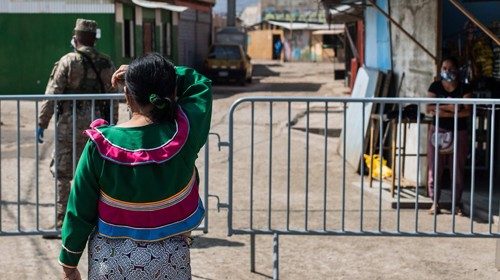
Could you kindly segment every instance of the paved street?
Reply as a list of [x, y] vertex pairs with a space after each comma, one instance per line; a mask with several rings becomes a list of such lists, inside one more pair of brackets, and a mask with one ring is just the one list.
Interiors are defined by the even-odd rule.
[[[287, 141], [291, 142], [290, 165], [293, 171], [289, 176], [291, 193], [290, 228], [304, 228], [304, 165], [309, 162], [309, 228], [321, 230], [324, 216], [328, 228], [339, 228], [342, 192], [345, 192], [345, 225], [348, 230], [359, 231], [360, 199], [364, 202], [364, 230], [374, 230], [378, 227], [379, 201], [376, 195], [362, 192], [356, 185], [361, 179], [351, 168], [347, 166], [345, 190], [342, 190], [342, 160], [336, 153], [342, 122], [343, 108], [338, 104], [328, 104], [327, 119], [330, 137], [325, 138], [317, 128], [325, 126], [324, 103], [310, 103], [310, 135], [307, 139], [304, 130], [306, 104], [294, 104], [290, 109], [290, 119], [296, 125], [289, 127], [288, 104], [273, 104], [273, 121], [269, 119], [269, 104], [256, 104], [254, 117], [255, 149], [254, 192], [255, 198], [253, 222], [256, 228], [266, 228], [268, 220], [267, 188], [270, 181], [274, 185], [272, 201], [273, 211], [272, 228], [284, 228], [287, 217], [285, 196], [287, 183], [286, 167], [289, 158], [285, 149]], [[495, 267], [495, 240], [478, 238], [447, 238], [320, 236], [280, 236], [280, 275], [282, 279], [500, 279], [500, 274]], [[223, 141], [228, 140], [228, 109], [238, 98], [249, 96], [344, 96], [347, 90], [341, 81], [333, 81], [333, 66], [329, 63], [280, 63], [269, 61], [254, 61], [254, 82], [244, 87], [218, 84], [214, 86], [214, 106], [211, 132], [218, 133]], [[191, 253], [193, 279], [269, 279], [272, 275], [272, 235], [256, 236], [256, 273], [250, 273], [250, 237], [238, 235], [227, 237], [227, 213], [226, 209], [217, 210], [216, 199], [210, 197], [209, 212], [209, 234], [194, 232], [196, 238]], [[30, 237], [0, 237], [0, 279], [57, 279], [60, 275], [60, 267], [56, 260], [61, 241]], [[249, 215], [248, 192], [250, 152], [251, 105], [242, 103], [235, 112], [234, 177], [234, 228], [244, 228], [248, 225]], [[8, 201], [16, 200], [14, 192], [7, 194], [6, 189], [15, 190], [16, 148], [14, 130], [8, 119], [15, 119], [15, 103], [2, 104], [2, 151], [2, 199]], [[217, 149], [216, 137], [210, 136], [210, 194], [219, 195], [222, 202], [227, 202], [227, 148]], [[31, 164], [23, 165], [23, 176], [21, 188], [32, 195], [33, 178], [33, 141], [31, 116], [23, 120], [23, 160]], [[50, 209], [53, 184], [47, 168], [52, 147], [49, 136], [46, 143], [40, 146], [40, 189], [46, 208]], [[383, 229], [394, 230], [398, 219], [388, 202], [381, 206]], [[401, 229], [413, 229], [415, 222], [415, 210], [402, 210], [399, 222]], [[11, 226], [16, 223], [15, 206], [2, 203], [2, 222]], [[423, 230], [431, 230], [434, 218], [422, 209], [419, 213], [419, 224]], [[471, 225], [468, 217], [456, 217], [456, 225], [459, 230], [466, 229]], [[324, 180], [328, 180], [327, 211], [323, 212], [323, 192]], [[439, 223], [450, 225], [453, 215], [445, 214], [438, 217]], [[82, 275], [86, 275], [86, 254], [79, 265]], [[488, 230], [485, 223], [473, 223], [478, 232]], [[325, 145], [328, 152], [326, 177], [323, 170]], [[41, 224], [48, 227], [51, 213], [44, 210], [47, 217], [42, 219]], [[23, 106], [23, 112], [35, 112], [32, 103]], [[203, 154], [200, 154], [198, 168], [203, 172]], [[125, 106], [120, 106], [121, 119], [127, 116]], [[310, 154], [303, 152], [306, 140], [310, 148]], [[272, 165], [273, 178], [269, 180], [268, 165]], [[33, 215], [33, 209], [27, 209], [25, 216]], [[274, 149], [270, 153], [270, 134]]]

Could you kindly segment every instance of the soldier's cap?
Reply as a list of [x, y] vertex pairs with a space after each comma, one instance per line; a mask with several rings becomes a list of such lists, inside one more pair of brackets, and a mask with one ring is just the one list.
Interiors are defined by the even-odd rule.
[[75, 32], [78, 31], [94, 33], [96, 33], [97, 28], [97, 24], [96, 21], [93, 20], [83, 19], [80, 18], [76, 20], [76, 22], [74, 30]]

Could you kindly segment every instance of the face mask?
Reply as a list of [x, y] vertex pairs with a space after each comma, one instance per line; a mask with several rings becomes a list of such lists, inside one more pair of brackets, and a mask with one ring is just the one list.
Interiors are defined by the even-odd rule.
[[70, 42], [70, 43], [74, 50], [75, 48], [76, 50], [76, 44], [75, 39], [73, 36]]
[[443, 80], [449, 82], [455, 81], [457, 77], [456, 76], [455, 72], [447, 71], [443, 71], [445, 70], [441, 71], [440, 75], [442, 79]]

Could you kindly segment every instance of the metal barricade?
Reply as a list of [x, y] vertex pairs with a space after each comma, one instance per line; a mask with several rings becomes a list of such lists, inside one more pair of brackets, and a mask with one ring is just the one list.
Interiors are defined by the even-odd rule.
[[[218, 203], [218, 208], [228, 208], [228, 234], [249, 235], [251, 243], [250, 260], [251, 270], [255, 272], [255, 237], [259, 234], [273, 236], [273, 278], [279, 278], [279, 236], [284, 235], [307, 235], [496, 238], [500, 233], [493, 229], [493, 216], [498, 214], [498, 195], [494, 197], [495, 145], [496, 109], [500, 107], [500, 100], [481, 99], [369, 98], [247, 97], [234, 102], [229, 111], [228, 143], [219, 141], [218, 148], [228, 146], [228, 203]], [[72, 101], [74, 116], [77, 100], [91, 100], [93, 116], [96, 100], [112, 100], [116, 102], [124, 98], [119, 94], [90, 94], [86, 95], [22, 96], [0, 96], [0, 172], [0, 236], [56, 233], [55, 226], [56, 183], [48, 169], [51, 149], [46, 142], [42, 148], [36, 139], [40, 100]], [[416, 112], [424, 111], [428, 104], [452, 104], [445, 111], [453, 116], [453, 134], [457, 134], [462, 121], [458, 113], [464, 108], [470, 108], [469, 163], [470, 177], [466, 183], [469, 189], [462, 197], [468, 207], [468, 218], [458, 218], [454, 215], [427, 215], [429, 200], [424, 188], [426, 179], [421, 176], [426, 165], [423, 159], [429, 138], [424, 136], [428, 127], [420, 128], [424, 122], [422, 114], [416, 114], [410, 125], [416, 126], [416, 132], [408, 128], [405, 113], [408, 104], [416, 105]], [[370, 154], [370, 146], [372, 155], [378, 155], [380, 162], [390, 157], [394, 181], [377, 180], [372, 188], [368, 177], [358, 175], [374, 173], [373, 160], [369, 167], [362, 164], [365, 154]], [[205, 145], [203, 169], [199, 173], [204, 178], [203, 201], [208, 210], [209, 186], [209, 140]], [[454, 201], [456, 197], [457, 150], [459, 145], [453, 141], [450, 189], [446, 190], [449, 200]], [[408, 146], [416, 147], [414, 165], [405, 164]], [[415, 183], [412, 188], [403, 188], [404, 170]], [[481, 175], [477, 177], [476, 166], [480, 159], [485, 163]], [[208, 232], [208, 211], [203, 222], [198, 229]], [[392, 147], [388, 152], [386, 145], [388, 132], [391, 128]], [[48, 137], [46, 141], [57, 139], [57, 130], [52, 119], [53, 138]], [[476, 133], [481, 125], [488, 133], [483, 136]], [[440, 118], [436, 118], [428, 125], [439, 127]], [[455, 213], [457, 205], [449, 203], [449, 213]], [[479, 115], [487, 116], [488, 122], [476, 121]], [[413, 144], [405, 146], [407, 132]], [[478, 154], [479, 146], [487, 150], [487, 154]], [[72, 135], [74, 152], [76, 133], [73, 128]], [[436, 175], [439, 161], [435, 157], [434, 163]], [[440, 187], [441, 180], [435, 176], [435, 185]], [[382, 175], [384, 166], [380, 163], [378, 172]], [[369, 129], [378, 131], [369, 138]], [[481, 179], [486, 187], [476, 185]], [[433, 141], [440, 142], [436, 133]], [[434, 187], [434, 197], [439, 193]], [[436, 109], [436, 114], [441, 115], [440, 109]], [[434, 146], [434, 154], [440, 152]], [[390, 194], [394, 186], [394, 197]]]
[[[110, 100], [110, 115], [113, 116], [114, 103], [125, 99], [123, 94], [98, 94], [35, 95], [22, 95], [0, 96], [0, 236], [38, 235], [58, 233], [55, 226], [57, 221], [56, 205], [57, 199], [56, 183], [57, 169], [51, 175], [49, 169], [50, 155], [57, 147], [58, 130], [56, 128], [55, 113], [45, 134], [45, 140], [43, 144], [38, 143], [36, 133], [38, 126], [39, 105], [46, 100], [54, 101], [54, 112], [57, 112], [57, 101], [63, 101], [72, 102], [72, 116], [76, 115], [77, 101], [86, 100], [91, 102], [92, 121], [95, 117], [96, 100]], [[197, 164], [203, 166], [199, 173], [204, 179], [200, 194], [206, 208], [208, 209], [209, 167], [209, 144], [208, 139], [205, 145], [203, 160]], [[76, 118], [73, 117], [71, 130], [72, 146], [72, 161], [73, 173], [77, 162], [77, 157], [75, 148], [77, 135], [76, 126]], [[208, 210], [204, 220], [197, 229], [208, 233]]]
[[[493, 216], [498, 214], [498, 199], [494, 201], [493, 190], [495, 138], [495, 113], [500, 104], [500, 100], [482, 99], [377, 98], [369, 98], [245, 97], [234, 102], [229, 111], [228, 194], [228, 234], [250, 235], [250, 269], [255, 273], [255, 235], [273, 235], [273, 279], [279, 278], [279, 236], [286, 235], [390, 236], [399, 237], [430, 237], [499, 238], [500, 232], [493, 229]], [[464, 108], [470, 111], [471, 133], [468, 145], [470, 152], [470, 179], [465, 183], [471, 188], [462, 196], [468, 209], [468, 218], [457, 218], [454, 214], [448, 215], [426, 214], [432, 202], [425, 193], [426, 180], [421, 178], [426, 165], [424, 160], [426, 143], [429, 139], [425, 136], [424, 116], [420, 114], [431, 104], [437, 104], [436, 116], [452, 116], [454, 136], [458, 134], [458, 124], [463, 125], [458, 113]], [[368, 152], [368, 131], [370, 124], [379, 131], [371, 143], [380, 159], [387, 158], [386, 139], [391, 122], [394, 132], [392, 137], [395, 142], [393, 149], [395, 197], [390, 196], [390, 180], [379, 180], [370, 188], [368, 178], [358, 174], [368, 174], [363, 159]], [[478, 190], [476, 184], [476, 136], [478, 111], [480, 107], [487, 112], [490, 121], [488, 125], [489, 165], [483, 173], [489, 187]], [[405, 119], [409, 118], [405, 112], [408, 104], [412, 104], [416, 114], [412, 116], [416, 132], [408, 132], [416, 151], [413, 155], [416, 160], [414, 166], [404, 165], [405, 149], [402, 136], [406, 134]], [[446, 191], [451, 201], [456, 201], [457, 141], [453, 143], [450, 190]], [[404, 168], [414, 182], [412, 188], [402, 188]], [[443, 202], [450, 213], [455, 213], [461, 205]], [[434, 198], [441, 181], [435, 174]], [[439, 127], [440, 118], [436, 118], [428, 125]], [[378, 172], [382, 174], [384, 165], [380, 163]], [[438, 165], [438, 157], [434, 157], [436, 172]], [[478, 216], [479, 208], [483, 213], [485, 217]], [[372, 117], [381, 121], [370, 122]], [[438, 144], [433, 151], [438, 154]], [[440, 142], [436, 134], [435, 143]]]

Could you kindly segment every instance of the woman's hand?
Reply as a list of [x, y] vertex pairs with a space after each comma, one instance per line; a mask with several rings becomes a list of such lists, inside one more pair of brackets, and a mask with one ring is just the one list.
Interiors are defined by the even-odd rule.
[[82, 279], [80, 274], [77, 268], [73, 268], [63, 267], [63, 280], [80, 280]]
[[128, 68], [128, 65], [121, 65], [114, 73], [112, 76], [111, 81], [113, 88], [117, 88], [118, 85], [123, 82], [125, 78], [125, 74]]
[[432, 116], [435, 116], [437, 107], [436, 104], [427, 104], [426, 107], [426, 113]]

